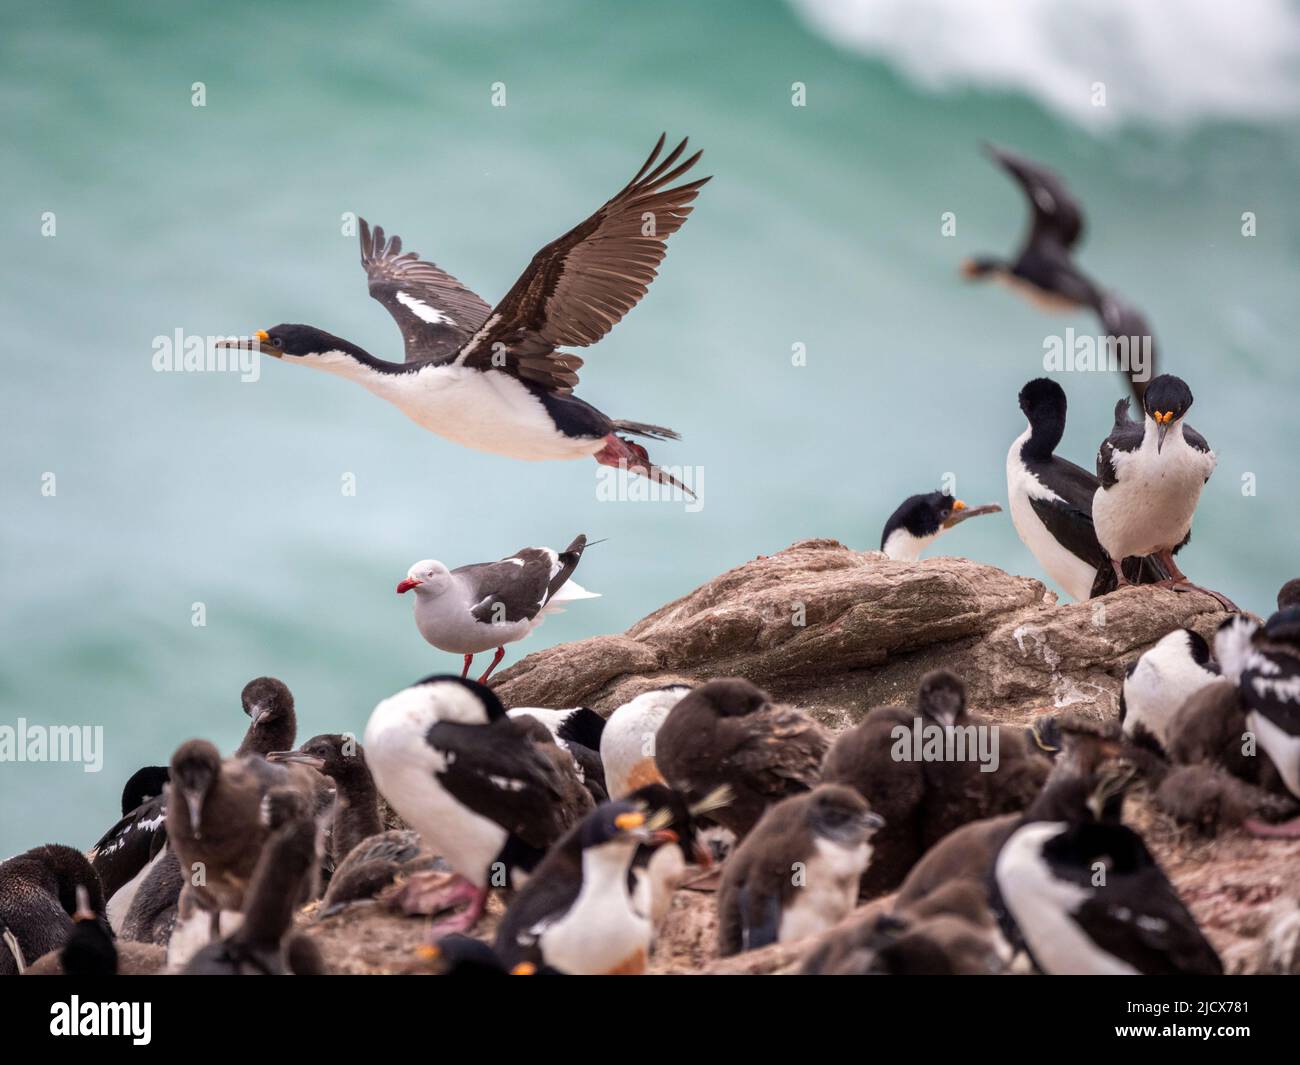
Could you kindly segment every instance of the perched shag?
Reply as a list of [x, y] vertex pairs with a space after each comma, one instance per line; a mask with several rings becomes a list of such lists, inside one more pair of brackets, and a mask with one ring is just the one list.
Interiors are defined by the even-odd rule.
[[369, 719], [364, 738], [368, 765], [383, 797], [453, 870], [453, 878], [434, 885], [432, 876], [413, 877], [406, 883], [405, 907], [433, 913], [466, 901], [467, 909], [433, 927], [432, 936], [465, 931], [479, 919], [493, 883], [509, 886], [532, 868], [581, 813], [565, 805], [566, 785], [555, 760], [531, 738], [530, 719], [510, 719], [497, 696], [483, 684], [448, 675], [433, 675], [379, 703]]
[[501, 561], [468, 565], [449, 570], [440, 561], [424, 560], [414, 564], [396, 588], [398, 595], [413, 590], [416, 625], [424, 639], [439, 650], [464, 655], [462, 677], [467, 676], [475, 654], [496, 648], [494, 659], [478, 681], [484, 684], [505, 655], [504, 645], [527, 637], [549, 613], [560, 612], [562, 602], [597, 597], [570, 579], [581, 558], [587, 542], [581, 534], [562, 553], [549, 548], [524, 548]]
[[[1030, 425], [1013, 443], [1007, 456], [1007, 481], [1011, 518], [1020, 537], [1049, 576], [1073, 598], [1080, 601], [1115, 589], [1115, 574], [1097, 538], [1092, 515], [1099, 479], [1092, 473], [1055, 454], [1064, 433], [1067, 404], [1063, 388], [1047, 377], [1029, 381], [1019, 393], [1019, 404]], [[1133, 583], [1154, 583], [1168, 577], [1154, 558], [1128, 559], [1123, 570]]]
[[605, 336], [644, 295], [665, 255], [667, 239], [683, 225], [706, 178], [670, 187], [700, 159], [699, 151], [680, 162], [686, 140], [662, 158], [663, 137], [630, 183], [586, 220], [539, 251], [505, 297], [493, 308], [438, 266], [402, 250], [402, 241], [360, 221], [361, 258], [372, 294], [396, 320], [405, 341], [405, 362], [384, 362], [354, 344], [310, 326], [288, 323], [257, 332], [252, 339], [225, 342], [351, 379], [392, 403], [424, 428], [464, 446], [526, 460], [594, 458], [601, 464], [617, 467], [687, 490], [648, 459], [645, 448], [627, 435], [676, 440], [678, 434], [659, 426], [613, 419], [571, 394], [584, 360], [560, 348], [590, 346]]
[[1116, 809], [1133, 774], [1120, 766], [1104, 774], [1088, 792], [1061, 793], [1051, 813], [1036, 805], [1002, 845], [994, 864], [990, 886], [993, 905], [1010, 940], [1025, 947], [1038, 970], [1049, 974], [1120, 975], [1222, 974], [1222, 963], [1138, 834], [1119, 822]]
[[1127, 399], [1116, 404], [1114, 428], [1102, 443], [1096, 461], [1100, 484], [1093, 498], [1093, 516], [1097, 537], [1121, 586], [1131, 583], [1120, 564], [1132, 556], [1154, 555], [1169, 577], [1164, 583], [1177, 589], [1204, 591], [1230, 610], [1236, 607], [1221, 595], [1190, 583], [1174, 561], [1174, 552], [1190, 539], [1192, 519], [1202, 491], [1218, 462], [1204, 437], [1183, 421], [1194, 399], [1187, 384], [1173, 375], [1163, 375], [1150, 382], [1143, 399], [1143, 422], [1129, 419]]
[[937, 491], [908, 497], [893, 513], [883, 528], [880, 549], [891, 559], [909, 561], [918, 559], [922, 551], [941, 534], [968, 518], [1000, 512], [1002, 508], [994, 503], [973, 508], [946, 493]]

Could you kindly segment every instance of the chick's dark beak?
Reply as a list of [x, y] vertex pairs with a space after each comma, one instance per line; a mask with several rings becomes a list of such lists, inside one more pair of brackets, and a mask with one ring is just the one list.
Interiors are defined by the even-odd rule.
[[299, 764], [307, 766], [318, 771], [323, 770], [325, 763], [324, 759], [299, 751], [298, 750], [269, 752], [266, 756], [267, 760], [274, 763], [287, 764]]

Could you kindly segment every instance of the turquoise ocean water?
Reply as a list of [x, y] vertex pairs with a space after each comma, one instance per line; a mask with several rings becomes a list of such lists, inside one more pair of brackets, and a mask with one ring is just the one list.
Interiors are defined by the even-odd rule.
[[[578, 579], [605, 596], [552, 619], [505, 662], [551, 643], [616, 631], [730, 566], [814, 535], [870, 549], [896, 503], [951, 474], [968, 502], [1005, 502], [1005, 451], [1023, 427], [1015, 392], [1039, 372], [1047, 333], [1094, 330], [1088, 315], [1047, 318], [998, 289], [967, 287], [955, 273], [963, 254], [1010, 250], [1023, 224], [1019, 193], [977, 151], [981, 138], [1015, 147], [1060, 169], [1089, 211], [1082, 265], [1148, 312], [1166, 360], [1198, 396], [1190, 419], [1220, 454], [1183, 568], [1259, 612], [1297, 571], [1297, 367], [1300, 152], [1300, 16], [1290, 3], [1145, 5], [800, 0], [796, 3], [466, 3], [45, 5], [1, 15], [3, 369], [0, 379], [0, 723], [103, 725], [104, 766], [0, 763], [0, 856], [46, 841], [88, 846], [112, 822], [124, 778], [196, 734], [231, 749], [244, 729], [239, 688], [263, 672], [282, 677], [297, 694], [301, 735], [362, 728], [375, 701], [426, 673], [459, 666], [422, 642], [394, 585], [423, 556], [457, 565], [586, 534], [610, 539], [585, 558]], [[538, 250], [623, 185], [662, 129], [704, 148], [707, 185], [648, 296], [588, 358], [578, 393], [614, 416], [673, 425], [685, 439], [653, 449], [661, 463], [702, 467], [704, 507], [599, 501], [593, 462], [534, 466], [456, 448], [348, 382], [270, 363], [251, 384], [233, 374], [155, 373], [154, 337], [241, 333], [285, 321], [312, 322], [391, 359], [401, 351], [392, 321], [366, 294], [353, 238], [339, 234], [344, 212], [363, 213], [494, 301]], [[1110, 374], [1070, 374], [1066, 454], [1089, 467], [1122, 390]], [[1005, 516], [962, 525], [942, 547], [1025, 574], [1040, 575]], [[806, 86], [806, 107], [791, 106], [793, 82]], [[1090, 104], [1095, 81], [1105, 83], [1106, 107]], [[1241, 235], [1243, 212], [1254, 212], [1256, 236]]]

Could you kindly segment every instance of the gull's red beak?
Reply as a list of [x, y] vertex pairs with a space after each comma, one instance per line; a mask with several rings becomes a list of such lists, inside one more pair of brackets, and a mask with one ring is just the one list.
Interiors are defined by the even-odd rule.
[[400, 582], [396, 587], [396, 592], [400, 595], [423, 583], [417, 578], [407, 577]]

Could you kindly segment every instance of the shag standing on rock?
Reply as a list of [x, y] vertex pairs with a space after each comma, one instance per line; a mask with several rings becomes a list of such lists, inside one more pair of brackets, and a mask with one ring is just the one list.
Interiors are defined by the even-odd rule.
[[403, 819], [447, 862], [455, 875], [436, 884], [434, 874], [419, 874], [408, 881], [401, 902], [410, 911], [434, 913], [467, 901], [468, 908], [434, 926], [431, 937], [467, 930], [478, 921], [493, 882], [511, 886], [514, 873], [530, 871], [573, 822], [576, 812], [564, 805], [565, 784], [555, 763], [530, 737], [531, 719], [512, 720], [491, 688], [451, 675], [433, 675], [379, 703], [368, 722], [364, 738], [368, 764], [381, 793]]
[[683, 225], [706, 178], [668, 187], [697, 163], [699, 152], [678, 163], [686, 148], [685, 139], [661, 160], [664, 135], [630, 183], [586, 220], [540, 251], [495, 309], [446, 272], [402, 249], [401, 240], [361, 221], [361, 257], [373, 297], [389, 311], [404, 334], [405, 363], [386, 362], [345, 340], [307, 325], [283, 324], [223, 346], [247, 348], [351, 379], [396, 406], [424, 428], [464, 446], [524, 460], [595, 458], [599, 464], [617, 467], [690, 491], [650, 461], [645, 448], [621, 433], [661, 440], [678, 438], [675, 432], [658, 426], [610, 418], [571, 394], [584, 360], [559, 348], [596, 344], [642, 299], [666, 253], [666, 240]]
[[[1098, 541], [1093, 520], [1093, 501], [1101, 481], [1093, 474], [1054, 453], [1064, 434], [1067, 405], [1064, 389], [1049, 377], [1028, 381], [1019, 394], [1019, 404], [1030, 425], [1013, 443], [1007, 457], [1007, 486], [1012, 521], [1020, 537], [1049, 576], [1073, 598], [1080, 601], [1114, 590], [1115, 576], [1108, 557]], [[1124, 570], [1135, 583], [1153, 583], [1167, 577], [1153, 558], [1129, 559]]]
[[1063, 794], [1051, 813], [1036, 807], [1008, 837], [995, 860], [991, 888], [993, 905], [1011, 941], [1025, 946], [1039, 971], [1053, 975], [1218, 975], [1223, 964], [1138, 834], [1118, 821], [1118, 806], [1132, 778], [1132, 769], [1119, 764], [1102, 776], [1090, 793]]
[[1021, 156], [986, 144], [985, 150], [1022, 188], [1031, 210], [1031, 227], [1013, 262], [986, 255], [965, 260], [961, 270], [968, 279], [995, 278], [1015, 290], [1040, 309], [1051, 312], [1090, 308], [1097, 314], [1107, 337], [1128, 345], [1149, 344], [1150, 361], [1139, 364], [1130, 354], [1129, 382], [1136, 398], [1141, 402], [1145, 386], [1155, 371], [1155, 342], [1145, 318], [1113, 292], [1105, 291], [1079, 269], [1073, 260], [1073, 251], [1084, 229], [1082, 208], [1054, 172]]
[[1120, 587], [1131, 583], [1121, 567], [1125, 559], [1152, 554], [1171, 577], [1159, 583], [1176, 589], [1203, 591], [1232, 611], [1237, 608], [1223, 596], [1190, 583], [1178, 567], [1173, 554], [1190, 539], [1192, 519], [1202, 491], [1218, 462], [1204, 437], [1183, 420], [1194, 400], [1187, 383], [1172, 375], [1163, 375], [1150, 382], [1143, 399], [1144, 420], [1140, 423], [1129, 419], [1127, 399], [1116, 404], [1114, 428], [1100, 447], [1096, 462], [1100, 484], [1093, 499], [1093, 516], [1098, 540], [1105, 551]]
[[549, 548], [525, 548], [497, 562], [466, 565], [450, 571], [443, 563], [427, 559], [413, 565], [395, 590], [399, 594], [415, 590], [414, 611], [416, 625], [424, 639], [437, 649], [464, 655], [462, 678], [467, 676], [475, 654], [496, 647], [494, 659], [478, 681], [485, 684], [505, 654], [504, 644], [524, 639], [550, 614], [561, 611], [560, 603], [598, 597], [570, 579], [587, 545], [586, 536], [580, 535], [561, 553]]
[[711, 816], [740, 839], [756, 824], [768, 806], [784, 798], [810, 790], [818, 783], [822, 760], [829, 746], [829, 737], [822, 727], [794, 707], [773, 704], [767, 694], [743, 678], [715, 679], [697, 687], [672, 707], [655, 738], [656, 762], [668, 785], [695, 804], [724, 784], [731, 789], [732, 801]]
[[636, 909], [629, 888], [629, 868], [639, 846], [676, 842], [676, 836], [665, 828], [670, 816], [664, 810], [648, 811], [640, 801], [623, 800], [598, 806], [556, 844], [512, 902], [498, 927], [494, 950], [511, 971], [520, 965], [543, 966], [571, 975], [636, 975], [644, 972], [653, 935], [650, 917]]
[[771, 806], [726, 862], [718, 898], [720, 955], [727, 956], [779, 942], [799, 940], [822, 932], [846, 916], [856, 904], [860, 878], [871, 857], [870, 837], [885, 823], [854, 789], [826, 783], [805, 794], [793, 796]]
[[891, 560], [916, 561], [923, 550], [941, 534], [968, 518], [1000, 512], [1002, 507], [994, 504], [971, 508], [964, 502], [946, 493], [938, 491], [909, 497], [891, 515], [883, 529], [880, 548]]

